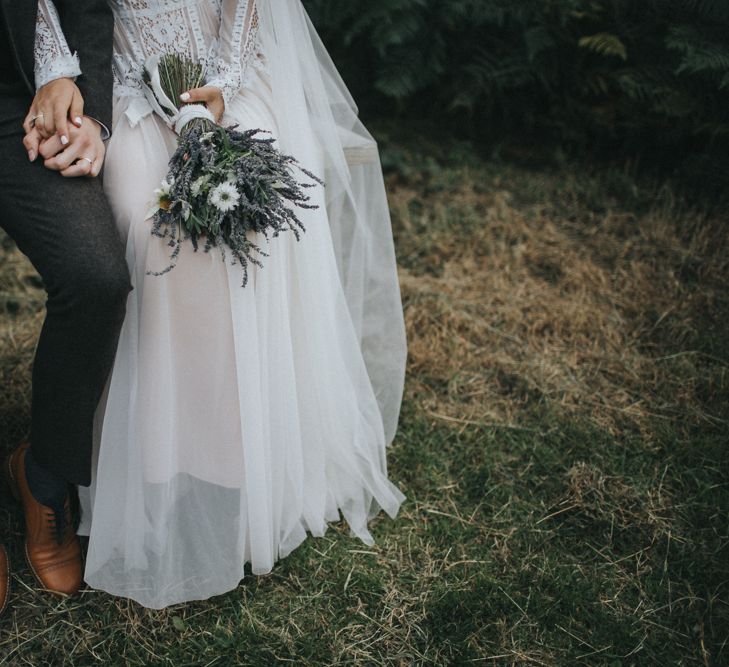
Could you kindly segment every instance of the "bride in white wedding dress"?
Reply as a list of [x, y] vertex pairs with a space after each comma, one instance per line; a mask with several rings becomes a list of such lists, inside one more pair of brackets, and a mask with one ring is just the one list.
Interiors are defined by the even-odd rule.
[[[105, 164], [104, 186], [126, 245], [133, 286], [113, 371], [97, 413], [97, 436], [92, 487], [79, 489], [82, 503], [81, 533], [90, 537], [84, 578], [91, 586], [156, 608], [234, 590], [243, 577], [246, 561], [254, 574], [266, 573], [310, 534], [323, 536], [329, 522], [345, 518], [352, 534], [373, 545], [367, 522], [383, 510], [394, 519], [405, 496], [388, 478], [386, 451], [395, 434], [403, 389], [406, 343], [390, 223], [377, 146], [355, 115], [357, 111], [299, 0], [112, 0], [115, 17], [114, 60], [114, 121]], [[167, 266], [170, 250], [165, 241], [151, 235], [150, 206], [176, 144], [176, 136], [150, 109], [141, 89], [141, 69], [147, 57], [173, 50], [207, 64], [207, 84], [221, 88], [226, 107], [222, 123], [272, 131], [279, 147], [325, 180], [327, 186], [309, 191], [319, 209], [296, 211], [307, 229], [298, 243], [290, 233], [271, 240], [261, 268], [252, 266], [249, 284], [241, 288], [241, 267], [221, 258], [219, 251], [195, 253], [187, 243], [174, 270], [160, 277], [147, 274]], [[76, 76], [78, 65], [64, 42], [51, 0], [40, 0], [36, 59], [39, 73]]]

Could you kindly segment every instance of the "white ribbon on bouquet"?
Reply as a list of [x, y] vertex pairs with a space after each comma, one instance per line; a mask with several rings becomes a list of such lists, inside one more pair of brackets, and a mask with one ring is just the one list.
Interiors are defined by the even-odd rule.
[[147, 58], [144, 69], [149, 73], [150, 81], [144, 81], [142, 86], [145, 97], [136, 97], [125, 112], [131, 127], [135, 127], [141, 120], [153, 113], [157, 114], [169, 128], [179, 135], [183, 128], [192, 120], [200, 118], [215, 122], [215, 118], [205, 105], [198, 103], [179, 105], [167, 96], [162, 88], [159, 70], [160, 53]]

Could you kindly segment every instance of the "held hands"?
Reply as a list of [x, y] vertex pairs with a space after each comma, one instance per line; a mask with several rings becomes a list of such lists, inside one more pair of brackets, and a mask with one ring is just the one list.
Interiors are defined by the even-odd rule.
[[101, 138], [101, 128], [94, 120], [83, 115], [84, 102], [80, 92], [75, 83], [69, 78], [60, 78], [47, 83], [38, 90], [23, 124], [26, 133], [23, 142], [31, 162], [35, 161], [39, 155], [44, 158], [44, 165], [49, 169], [60, 172], [63, 177], [76, 177], [81, 176], [96, 177], [100, 172], [105, 156], [105, 147]]
[[225, 104], [221, 89], [214, 86], [204, 86], [204, 87], [193, 89], [183, 93], [180, 96], [181, 101], [185, 103], [204, 103], [215, 118], [216, 123], [219, 123], [225, 111]]
[[105, 156], [105, 146], [101, 138], [101, 127], [92, 119], [84, 117], [80, 127], [69, 125], [67, 139], [64, 144], [60, 135], [54, 134], [47, 139], [43, 139], [38, 128], [34, 128], [24, 137], [23, 142], [30, 160], [34, 162], [38, 155], [44, 158], [44, 166], [49, 169], [60, 172], [63, 177], [77, 177], [81, 176], [96, 177], [100, 172]]

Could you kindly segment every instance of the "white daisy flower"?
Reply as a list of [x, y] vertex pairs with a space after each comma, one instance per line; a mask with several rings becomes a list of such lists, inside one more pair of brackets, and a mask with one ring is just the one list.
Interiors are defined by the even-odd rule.
[[222, 212], [228, 212], [232, 210], [237, 206], [240, 196], [239, 192], [234, 184], [230, 182], [224, 182], [212, 189], [209, 195], [209, 202]]
[[169, 196], [172, 188], [174, 184], [174, 178], [170, 177], [169, 182], [167, 179], [163, 180], [160, 187], [154, 191], [155, 195], [160, 199], [164, 198]]
[[171, 190], [174, 184], [174, 178], [170, 177], [169, 181], [166, 179], [162, 181], [160, 188], [155, 189], [154, 194], [157, 200], [156, 206], [152, 210], [154, 211], [147, 216], [150, 217], [160, 210], [169, 210], [172, 204], [171, 194]]

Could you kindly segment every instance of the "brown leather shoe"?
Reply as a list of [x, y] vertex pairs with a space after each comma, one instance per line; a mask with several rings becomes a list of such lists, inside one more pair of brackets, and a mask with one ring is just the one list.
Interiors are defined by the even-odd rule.
[[9, 561], [7, 553], [4, 546], [0, 545], [0, 615], [1, 617], [6, 608], [9, 597], [10, 588]]
[[[25, 552], [30, 567], [36, 578], [45, 589], [60, 595], [72, 595], [78, 592], [83, 582], [83, 568], [80, 543], [72, 525], [69, 499], [66, 498], [63, 517], [57, 517], [53, 510], [35, 500], [30, 491], [25, 474], [25, 456], [29, 444], [23, 443], [7, 459], [7, 473], [11, 490], [24, 507], [26, 529]], [[62, 525], [56, 524], [61, 519]]]

